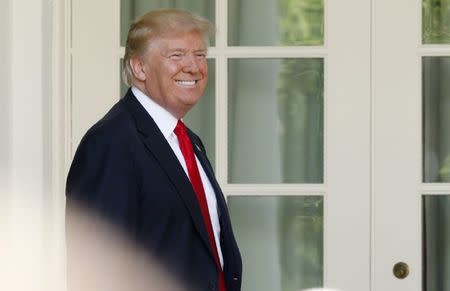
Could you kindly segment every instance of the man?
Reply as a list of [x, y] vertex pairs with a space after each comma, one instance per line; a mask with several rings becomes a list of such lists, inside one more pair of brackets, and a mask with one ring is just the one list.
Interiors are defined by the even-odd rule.
[[182, 119], [201, 97], [207, 84], [208, 72], [206, 59], [208, 35], [212, 32], [212, 25], [206, 20], [185, 11], [172, 9], [148, 12], [131, 25], [127, 39], [124, 61], [124, 76], [130, 88], [123, 99], [86, 133], [77, 150], [68, 176], [66, 191], [68, 208], [80, 204], [123, 230], [161, 262], [164, 268], [194, 290], [240, 290], [242, 267], [241, 257], [234, 237], [224, 197], [217, 182], [200, 138], [184, 126]]

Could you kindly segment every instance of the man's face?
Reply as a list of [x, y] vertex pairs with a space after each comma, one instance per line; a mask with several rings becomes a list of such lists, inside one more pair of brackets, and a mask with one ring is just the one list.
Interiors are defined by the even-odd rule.
[[197, 102], [202, 96], [207, 84], [208, 72], [206, 57], [207, 49], [200, 33], [194, 31], [176, 36], [159, 37], [153, 41], [151, 46], [142, 59], [143, 64], [142, 69], [145, 75], [145, 92], [156, 102], [165, 108], [175, 116], [179, 118], [183, 117]]

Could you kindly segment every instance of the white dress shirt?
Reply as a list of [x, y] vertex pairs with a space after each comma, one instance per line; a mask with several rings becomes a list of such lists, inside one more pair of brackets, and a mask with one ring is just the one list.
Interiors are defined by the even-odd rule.
[[[153, 119], [164, 136], [178, 159], [185, 172], [187, 177], [189, 177], [185, 160], [180, 148], [179, 145], [178, 139], [174, 131], [178, 121], [173, 115], [164, 108], [155, 102], [134, 86], [131, 89], [137, 99]], [[220, 227], [217, 209], [217, 202], [214, 190], [202, 166], [197, 157], [196, 160], [205, 192], [209, 213], [213, 230], [218, 253], [221, 265], [223, 269], [223, 257], [220, 242]]]

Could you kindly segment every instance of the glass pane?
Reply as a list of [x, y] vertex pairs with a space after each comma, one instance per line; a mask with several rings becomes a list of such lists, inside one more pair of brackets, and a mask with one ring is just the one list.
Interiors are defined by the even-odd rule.
[[450, 195], [433, 195], [431, 196], [424, 196], [423, 201], [423, 289], [425, 291], [435, 291], [450, 290], [450, 258]]
[[273, 46], [282, 45], [286, 46], [303, 45], [322, 45], [324, 42], [324, 7], [323, 0], [228, 0], [228, 44], [231, 46]]
[[[215, 167], [215, 59], [208, 59], [208, 84], [205, 90], [205, 92], [202, 98], [188, 113], [185, 117], [184, 120], [187, 126], [197, 134], [202, 140], [207, 152], [208, 157], [213, 167]], [[121, 80], [120, 90], [121, 98], [125, 95], [128, 89], [128, 87]], [[120, 63], [122, 64], [122, 58]], [[119, 74], [121, 74], [120, 70]]]
[[424, 144], [423, 149], [424, 168], [423, 178], [424, 182], [450, 182], [450, 81], [450, 57], [423, 57], [422, 67], [423, 105], [423, 140]]
[[208, 59], [208, 85], [202, 98], [197, 105], [192, 108], [184, 118], [186, 125], [196, 133], [202, 140], [207, 152], [208, 157], [213, 167], [215, 166], [215, 59]]
[[[121, 0], [121, 46], [125, 46], [128, 31], [131, 24], [135, 19], [151, 10], [154, 10], [160, 8], [176, 8], [188, 10], [192, 12], [208, 19], [213, 23], [215, 23], [215, 1], [207, 0], [135, 0]], [[214, 39], [211, 39], [211, 46], [214, 46]]]
[[229, 85], [228, 90], [228, 180], [232, 183], [323, 183], [323, 175], [323, 59], [317, 58], [309, 59], [229, 59], [228, 76]]
[[450, 43], [450, 0], [422, 0], [422, 40], [424, 44], [446, 44]]
[[323, 198], [319, 196], [275, 196], [271, 197], [265, 196], [228, 196], [228, 205], [235, 235], [242, 254], [245, 273], [243, 277], [242, 291], [296, 291], [308, 288], [322, 286], [323, 282]]

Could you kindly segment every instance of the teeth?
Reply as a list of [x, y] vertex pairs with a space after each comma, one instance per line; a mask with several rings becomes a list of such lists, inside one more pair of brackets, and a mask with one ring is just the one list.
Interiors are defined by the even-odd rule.
[[197, 82], [194, 80], [178, 80], [176, 81], [178, 84], [185, 85], [193, 85]]

